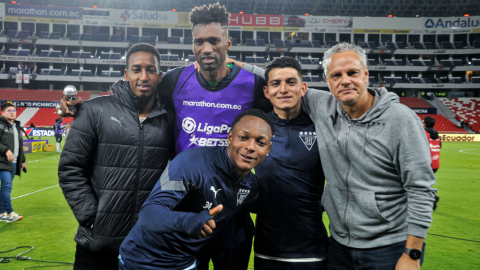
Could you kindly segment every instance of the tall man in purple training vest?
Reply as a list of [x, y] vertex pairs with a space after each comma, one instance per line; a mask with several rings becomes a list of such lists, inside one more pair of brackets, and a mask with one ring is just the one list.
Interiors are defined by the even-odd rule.
[[[193, 50], [201, 71], [196, 71], [193, 65], [182, 68], [176, 68], [166, 73], [159, 87], [165, 98], [173, 102], [176, 114], [174, 133], [175, 141], [175, 155], [189, 148], [203, 147], [226, 146], [228, 133], [235, 116], [242, 112], [252, 108], [258, 108], [268, 112], [272, 107], [269, 101], [263, 94], [263, 88], [266, 84], [263, 78], [242, 69], [233, 63], [226, 64], [227, 51], [231, 50], [232, 40], [228, 36], [228, 20], [230, 15], [225, 7], [218, 4], [196, 7], [190, 12], [190, 21], [192, 22]], [[247, 269], [249, 260], [254, 229], [253, 223], [248, 212], [241, 212], [232, 219], [231, 224], [214, 238], [197, 256], [200, 263], [196, 268], [200, 270], [208, 269], [210, 257], [217, 269]], [[81, 98], [68, 103], [65, 97], [60, 106], [64, 115], [73, 115], [66, 106], [81, 104]]]

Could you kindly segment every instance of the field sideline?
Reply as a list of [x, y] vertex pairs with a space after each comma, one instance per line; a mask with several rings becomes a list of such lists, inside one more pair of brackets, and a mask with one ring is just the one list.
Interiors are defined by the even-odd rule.
[[[480, 269], [480, 206], [478, 205], [480, 193], [480, 143], [454, 142], [444, 142], [441, 154], [441, 167], [437, 174], [437, 184], [438, 194], [441, 198], [437, 209], [434, 213], [432, 226], [427, 237], [425, 261], [422, 269], [426, 270], [439, 269]], [[26, 154], [28, 173], [19, 178], [17, 175], [13, 183], [12, 198], [16, 198], [12, 202], [15, 211], [24, 216], [23, 220], [12, 223], [0, 222], [0, 252], [9, 250], [18, 246], [30, 245], [36, 247], [33, 251], [25, 255], [34, 259], [41, 260], [73, 262], [74, 258], [75, 244], [73, 239], [76, 231], [77, 223], [58, 186], [57, 167], [60, 154], [53, 152]], [[13, 261], [7, 264], [0, 263], [0, 269], [17, 270], [32, 266], [49, 265], [31, 261]], [[7, 256], [14, 256], [28, 249], [23, 249], [0, 254], [0, 258]], [[474, 242], [442, 237], [433, 234], [478, 241]], [[52, 269], [72, 269], [71, 265]], [[253, 252], [252, 254], [249, 269], [253, 269]], [[327, 224], [329, 220], [325, 214], [324, 219]], [[31, 194], [23, 197], [18, 197], [26, 194]]]

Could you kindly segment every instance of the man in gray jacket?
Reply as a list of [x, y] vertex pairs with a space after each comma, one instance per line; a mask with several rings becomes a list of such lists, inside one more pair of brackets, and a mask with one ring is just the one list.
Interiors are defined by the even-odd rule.
[[[341, 43], [324, 53], [323, 66], [330, 92], [309, 89], [303, 99], [303, 107], [315, 124], [320, 155], [327, 182], [322, 200], [322, 204], [330, 219], [330, 231], [332, 235], [328, 252], [328, 269], [420, 269], [423, 245], [432, 217], [433, 206], [436, 189], [431, 187], [437, 182], [430, 167], [431, 161], [428, 143], [419, 119], [413, 111], [400, 103], [397, 95], [390, 93], [384, 88], [367, 88], [368, 72], [365, 50], [353, 44]], [[262, 71], [246, 64], [242, 68], [260, 75]]]

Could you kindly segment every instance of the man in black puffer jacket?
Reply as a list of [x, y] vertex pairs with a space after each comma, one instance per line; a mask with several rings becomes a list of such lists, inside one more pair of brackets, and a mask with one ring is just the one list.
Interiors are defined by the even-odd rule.
[[74, 270], [93, 269], [118, 269], [118, 253], [120, 245], [137, 221], [140, 208], [165, 169], [174, 146], [173, 133], [174, 115], [168, 106], [161, 100], [157, 87], [162, 78], [159, 53], [153, 46], [146, 44], [138, 44], [131, 47], [126, 56], [127, 64], [125, 79], [117, 82], [113, 85], [114, 95], [96, 98], [84, 103], [77, 113], [60, 159], [59, 168], [59, 182], [65, 196], [79, 224], [75, 239], [77, 245]]

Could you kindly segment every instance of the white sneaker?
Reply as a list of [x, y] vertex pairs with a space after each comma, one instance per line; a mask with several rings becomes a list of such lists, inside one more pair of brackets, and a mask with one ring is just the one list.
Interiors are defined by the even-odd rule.
[[8, 215], [5, 211], [4, 213], [0, 213], [0, 221], [6, 221], [8, 216]]
[[18, 214], [14, 212], [11, 212], [11, 213], [7, 215], [7, 217], [6, 222], [8, 223], [18, 221], [18, 220], [22, 220], [23, 218], [23, 216], [21, 216]]

